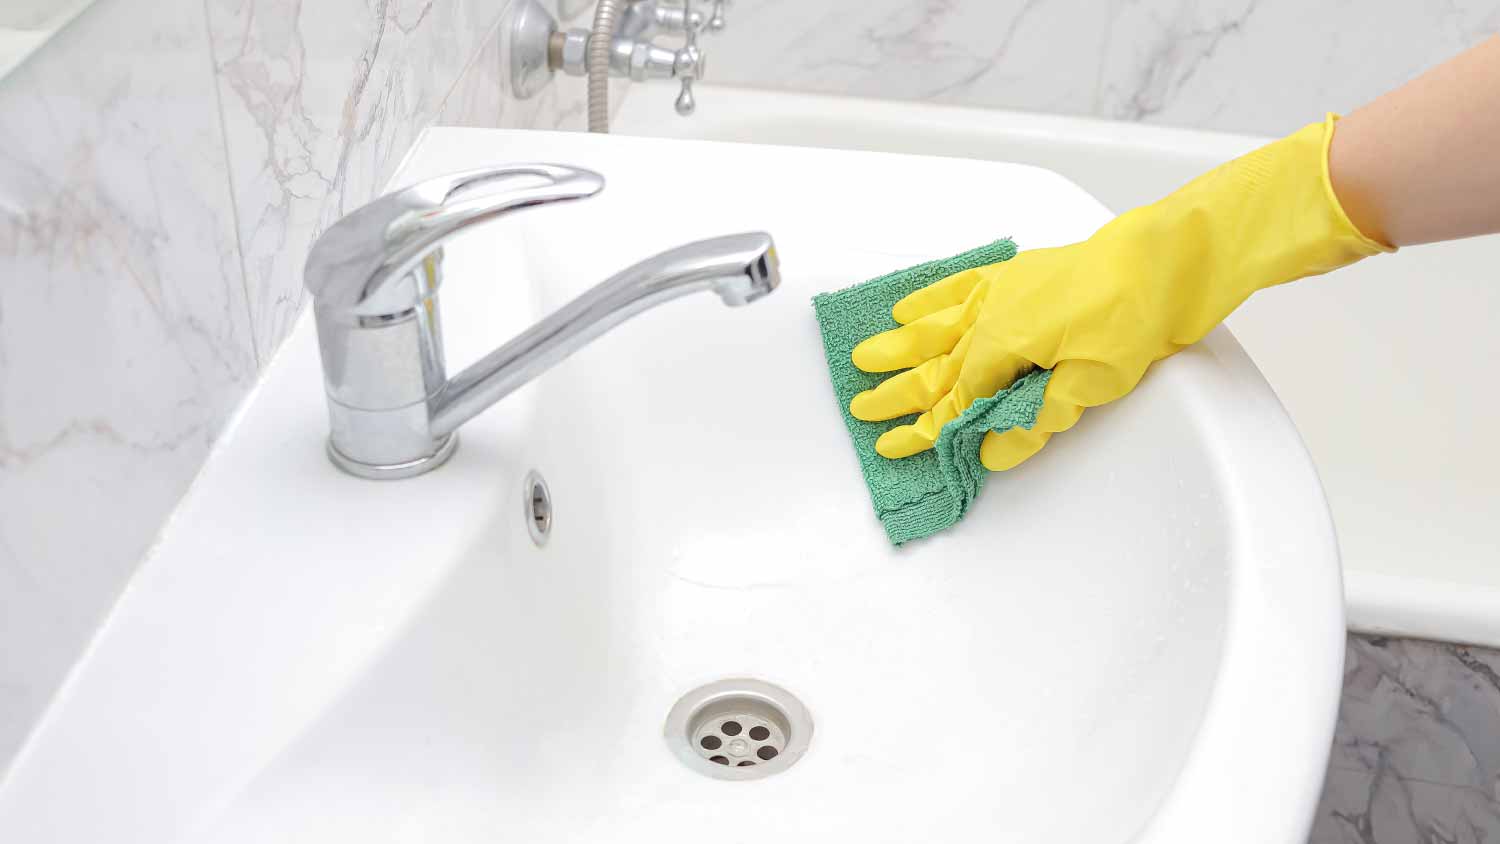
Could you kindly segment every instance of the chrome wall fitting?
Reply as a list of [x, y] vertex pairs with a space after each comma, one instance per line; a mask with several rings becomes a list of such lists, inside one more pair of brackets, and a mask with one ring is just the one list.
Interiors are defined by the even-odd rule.
[[[609, 75], [633, 80], [674, 79], [682, 83], [674, 105], [679, 114], [691, 115], [697, 107], [692, 84], [703, 77], [706, 62], [703, 50], [698, 45], [699, 33], [724, 31], [727, 0], [716, 0], [707, 15], [696, 10], [690, 0], [675, 5], [662, 0], [630, 0], [619, 15], [609, 53]], [[557, 21], [538, 0], [515, 0], [509, 13], [509, 68], [512, 90], [519, 99], [530, 98], [546, 87], [557, 71], [580, 77], [588, 75], [588, 45], [592, 34], [586, 29], [559, 30]], [[658, 33], [681, 34], [683, 44], [679, 47], [664, 46], [651, 39]]]

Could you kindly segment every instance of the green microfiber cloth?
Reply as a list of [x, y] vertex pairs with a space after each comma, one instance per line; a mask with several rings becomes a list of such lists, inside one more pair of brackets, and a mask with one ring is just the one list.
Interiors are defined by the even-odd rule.
[[1004, 239], [959, 255], [900, 270], [834, 293], [819, 294], [813, 300], [836, 398], [848, 429], [877, 515], [894, 545], [929, 536], [960, 521], [979, 492], [988, 473], [979, 460], [979, 451], [984, 435], [990, 431], [1005, 431], [1017, 426], [1031, 428], [1041, 408], [1050, 370], [1035, 370], [993, 396], [975, 401], [967, 411], [943, 428], [934, 449], [899, 460], [887, 460], [876, 453], [875, 444], [880, 435], [891, 428], [914, 421], [915, 415], [876, 424], [857, 420], [848, 411], [850, 401], [858, 393], [876, 386], [890, 374], [870, 374], [857, 369], [850, 360], [853, 348], [865, 338], [897, 326], [890, 313], [895, 303], [910, 293], [957, 272], [1010, 259], [1018, 252], [1012, 240]]

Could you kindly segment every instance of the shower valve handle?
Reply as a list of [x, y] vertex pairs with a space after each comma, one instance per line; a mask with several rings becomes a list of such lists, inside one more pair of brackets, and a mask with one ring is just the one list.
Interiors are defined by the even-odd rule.
[[719, 32], [725, 29], [727, 22], [724, 12], [726, 7], [729, 5], [729, 0], [714, 0], [711, 14], [706, 25], [706, 29], [710, 32]]
[[[697, 44], [697, 30], [689, 27], [685, 32], [685, 46], [676, 53], [674, 74], [681, 82], [680, 92], [674, 104], [676, 112], [680, 115], [687, 116], [693, 114], [696, 108], [696, 100], [693, 90], [693, 82], [703, 74], [704, 56]], [[684, 12], [691, 17], [692, 0], [685, 0]]]

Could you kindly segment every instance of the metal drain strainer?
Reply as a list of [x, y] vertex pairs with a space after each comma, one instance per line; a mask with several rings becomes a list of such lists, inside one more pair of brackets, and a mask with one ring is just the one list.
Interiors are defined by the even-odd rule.
[[729, 679], [703, 686], [688, 693], [673, 707], [666, 722], [665, 735], [669, 745], [689, 767], [715, 778], [739, 780], [763, 777], [782, 771], [798, 760], [810, 744], [813, 723], [805, 707], [790, 692], [772, 684], [752, 679]]

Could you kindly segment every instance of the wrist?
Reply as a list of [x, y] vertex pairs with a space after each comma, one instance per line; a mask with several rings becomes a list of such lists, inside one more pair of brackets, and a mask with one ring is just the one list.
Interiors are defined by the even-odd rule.
[[1380, 198], [1380, 192], [1372, 176], [1376, 156], [1367, 139], [1361, 137], [1356, 127], [1343, 125], [1337, 116], [1330, 114], [1326, 120], [1327, 132], [1324, 161], [1324, 179], [1330, 202], [1344, 217], [1351, 229], [1381, 251], [1394, 251], [1395, 247]]

